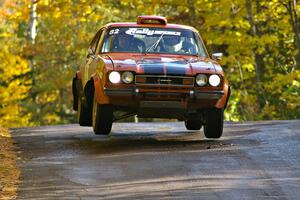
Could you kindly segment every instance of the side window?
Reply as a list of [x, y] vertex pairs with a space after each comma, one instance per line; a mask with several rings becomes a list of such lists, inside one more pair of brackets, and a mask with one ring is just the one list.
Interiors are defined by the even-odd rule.
[[208, 56], [206, 52], [206, 50], [201, 38], [200, 37], [198, 34], [194, 33], [194, 36], [197, 42], [198, 52], [199, 56], [206, 57]]
[[90, 44], [89, 48], [92, 53], [93, 51], [93, 54], [95, 54], [97, 47], [97, 46], [99, 42], [99, 40], [103, 31], [102, 28], [101, 30], [97, 32], [92, 41]]

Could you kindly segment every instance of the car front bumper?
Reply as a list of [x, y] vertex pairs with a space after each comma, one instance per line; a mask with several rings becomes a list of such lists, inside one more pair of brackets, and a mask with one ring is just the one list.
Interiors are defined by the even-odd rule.
[[115, 89], [109, 88], [105, 88], [107, 89], [104, 89], [105, 94], [110, 97], [117, 96], [130, 96], [137, 97], [147, 95], [151, 96], [156, 95], [158, 95], [163, 98], [165, 96], [169, 96], [167, 97], [181, 95], [189, 98], [190, 99], [211, 99], [216, 100], [220, 99], [224, 95], [224, 91], [220, 90], [198, 91], [200, 90], [189, 90], [182, 92], [168, 92], [152, 91], [144, 91], [137, 88]]

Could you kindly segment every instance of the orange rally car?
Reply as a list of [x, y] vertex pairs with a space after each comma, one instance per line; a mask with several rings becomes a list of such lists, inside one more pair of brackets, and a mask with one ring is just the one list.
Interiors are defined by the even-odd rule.
[[207, 138], [220, 138], [223, 131], [223, 113], [230, 95], [230, 88], [223, 71], [217, 60], [221, 59], [222, 53], [216, 53], [210, 58], [199, 34], [193, 27], [167, 23], [166, 18], [158, 16], [139, 16], [136, 23], [111, 23], [106, 25], [96, 33], [89, 46], [87, 56], [84, 60], [73, 80], [72, 89], [74, 101], [72, 108], [78, 112], [78, 121], [81, 126], [93, 126], [94, 134], [109, 134], [114, 121], [127, 117], [135, 115], [141, 118], [172, 118], [184, 121], [187, 130], [199, 130], [204, 125], [204, 133]]

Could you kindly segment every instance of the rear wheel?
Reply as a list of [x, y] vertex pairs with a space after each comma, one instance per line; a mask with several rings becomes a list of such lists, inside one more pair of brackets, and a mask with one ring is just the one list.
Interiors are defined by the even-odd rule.
[[111, 131], [113, 119], [113, 109], [112, 105], [108, 104], [98, 104], [96, 101], [95, 97], [94, 96], [93, 113], [93, 129], [95, 134], [98, 135], [108, 135]]
[[202, 126], [202, 122], [201, 124], [200, 121], [196, 120], [187, 119], [189, 120], [185, 120], [185, 126], [187, 130], [200, 130]]
[[206, 121], [204, 127], [204, 133], [207, 138], [219, 138], [222, 136], [223, 130], [223, 125], [224, 111], [223, 109], [219, 109], [213, 108], [215, 109], [208, 110], [206, 114]]
[[84, 102], [83, 103], [81, 99], [78, 99], [78, 122], [80, 126], [89, 126], [93, 125], [91, 123], [91, 118], [92, 116]]

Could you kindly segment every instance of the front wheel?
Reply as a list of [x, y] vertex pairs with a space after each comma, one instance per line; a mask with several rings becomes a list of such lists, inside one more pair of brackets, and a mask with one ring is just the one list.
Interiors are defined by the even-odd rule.
[[108, 104], [98, 104], [94, 97], [93, 112], [93, 129], [95, 134], [98, 135], [108, 135], [111, 131], [113, 119], [113, 109], [112, 105]]
[[223, 130], [224, 111], [223, 109], [218, 109], [214, 108], [207, 111], [206, 115], [206, 119], [204, 127], [204, 133], [207, 138], [219, 138], [222, 136]]

